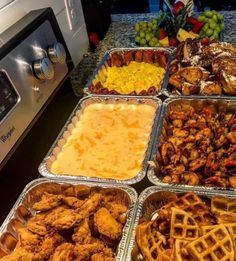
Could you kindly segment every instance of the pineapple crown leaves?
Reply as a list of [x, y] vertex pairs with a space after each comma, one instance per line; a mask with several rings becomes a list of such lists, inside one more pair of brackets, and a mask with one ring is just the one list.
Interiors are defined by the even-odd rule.
[[164, 3], [163, 8], [164, 12], [161, 12], [159, 22], [159, 26], [162, 27], [172, 35], [175, 35], [179, 29], [180, 28], [184, 28], [186, 25], [187, 19], [189, 15], [190, 10], [192, 9], [193, 1], [191, 0], [189, 0], [185, 6], [181, 9], [177, 15], [174, 15], [173, 12], [173, 8], [169, 1], [170, 0], [164, 0]]

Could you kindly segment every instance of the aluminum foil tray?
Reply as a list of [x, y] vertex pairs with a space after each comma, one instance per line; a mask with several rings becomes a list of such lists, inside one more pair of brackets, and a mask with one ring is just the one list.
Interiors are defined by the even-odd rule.
[[[108, 61], [112, 54], [115, 53], [123, 53], [128, 51], [132, 51], [134, 52], [140, 50], [146, 50], [161, 51], [169, 53], [169, 59], [166, 68], [166, 72], [164, 78], [162, 82], [161, 87], [155, 96], [160, 96], [163, 92], [163, 90], [167, 88], [168, 80], [169, 76], [168, 74], [169, 70], [168, 69], [171, 59], [174, 48], [168, 48], [160, 47], [156, 48], [148, 47], [139, 47], [135, 48], [115, 48], [108, 51], [107, 51], [95, 70], [93, 74], [86, 85], [84, 89], [84, 93], [87, 95], [94, 95], [89, 89], [89, 88], [93, 83], [95, 86], [96, 78], [99, 77], [102, 73], [104, 69], [105, 71], [108, 66]], [[121, 94], [117, 94], [117, 96], [124, 96]], [[139, 97], [142, 95], [138, 95]], [[98, 95], [100, 94], [95, 94]]]
[[[213, 99], [217, 98], [228, 99], [236, 99], [236, 95], [232, 96], [233, 95], [224, 95], [226, 94], [221, 95], [217, 95], [205, 96], [201, 94], [197, 95], [186, 95], [174, 93], [172, 93], [170, 89], [170, 85], [168, 84], [169, 80], [169, 72], [168, 72], [165, 78], [166, 83], [163, 86], [163, 88], [162, 93], [166, 96], [170, 98], [176, 98], [180, 97], [187, 98], [209, 98]], [[174, 57], [174, 52], [177, 50], [175, 49], [170, 57], [168, 69]], [[223, 42], [224, 40], [223, 32], [221, 32], [219, 36], [220, 38], [220, 42]]]
[[[127, 261], [140, 261], [144, 260], [136, 244], [135, 239], [135, 230], [141, 219], [144, 218], [147, 220], [151, 220], [156, 211], [164, 205], [170, 200], [172, 199], [174, 194], [179, 193], [184, 193], [189, 192], [189, 190], [177, 188], [174, 188], [170, 186], [164, 188], [160, 186], [153, 186], [146, 189], [140, 194], [136, 210], [134, 222], [130, 233], [129, 246], [128, 244], [127, 254], [124, 260]], [[223, 193], [212, 191], [197, 191], [196, 194], [203, 197], [209, 198], [213, 196], [222, 196], [232, 198], [236, 198], [236, 193]]]
[[[79, 180], [101, 182], [107, 182], [111, 184], [134, 184], [138, 182], [144, 178], [146, 174], [148, 166], [148, 160], [150, 159], [152, 146], [155, 133], [158, 122], [161, 109], [161, 100], [155, 97], [119, 96], [98, 95], [100, 96], [88, 96], [80, 100], [80, 101], [74, 110], [49, 151], [43, 160], [39, 167], [39, 171], [41, 175], [47, 178], [57, 179], [74, 180]], [[81, 176], [73, 176], [68, 173], [68, 175], [58, 175], [51, 173], [50, 168], [52, 162], [56, 160], [56, 155], [60, 152], [61, 148], [65, 143], [71, 132], [75, 124], [78, 120], [85, 107], [93, 103], [112, 103], [141, 104], [147, 104], [153, 106], [156, 110], [155, 118], [154, 119], [151, 134], [150, 132], [150, 137], [145, 154], [145, 158], [144, 158], [141, 171], [134, 177], [130, 179], [126, 180], [120, 180], [100, 178]]]
[[[177, 111], [180, 110], [186, 105], [190, 105], [195, 108], [200, 109], [206, 106], [210, 106], [219, 112], [236, 112], [236, 100], [226, 99], [210, 99], [206, 97], [204, 98], [195, 97], [195, 98], [186, 97], [184, 98], [177, 98], [173, 99], [169, 98], [163, 102], [162, 109], [158, 126], [156, 133], [156, 137], [154, 139], [151, 160], [156, 163], [156, 155], [159, 155], [159, 145], [163, 136], [162, 134], [163, 124], [169, 124], [165, 120], [165, 118], [170, 109]], [[216, 190], [224, 192], [231, 191], [236, 191], [236, 189], [230, 188], [211, 187], [199, 185], [200, 186], [193, 186], [181, 184], [173, 184], [172, 182], [171, 186], [178, 188], [185, 188], [191, 191], [212, 191]], [[148, 170], [148, 175], [147, 173], [148, 178], [152, 183], [156, 185], [160, 185], [164, 188], [169, 186], [169, 184], [162, 182], [162, 178], [160, 173], [158, 170], [154, 170], [153, 164], [150, 164]]]
[[127, 240], [129, 239], [130, 227], [131, 229], [134, 217], [134, 213], [136, 206], [137, 195], [136, 191], [132, 188], [127, 186], [119, 186], [103, 184], [99, 183], [79, 182], [56, 181], [50, 180], [43, 178], [34, 180], [27, 185], [19, 197], [9, 214], [0, 228], [0, 258], [5, 255], [11, 253], [14, 249], [18, 241], [17, 233], [15, 230], [15, 226], [20, 224], [24, 224], [28, 218], [35, 214], [35, 212], [32, 208], [32, 205], [40, 199], [43, 192], [60, 193], [65, 190], [65, 189], [75, 185], [80, 185], [87, 186], [93, 189], [100, 189], [117, 194], [128, 208], [127, 219], [126, 223], [123, 229], [122, 237], [118, 246], [116, 258], [117, 261], [125, 260], [124, 257], [128, 244]]

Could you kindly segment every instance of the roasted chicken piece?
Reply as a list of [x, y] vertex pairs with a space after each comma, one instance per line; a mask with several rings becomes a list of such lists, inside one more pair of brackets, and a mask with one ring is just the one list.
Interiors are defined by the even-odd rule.
[[197, 67], [187, 67], [182, 69], [177, 73], [182, 77], [189, 83], [194, 84], [192, 85], [197, 85], [199, 83], [203, 76], [203, 73], [201, 69]]
[[59, 230], [69, 229], [70, 228], [75, 224], [76, 220], [76, 215], [74, 210], [65, 208], [64, 206], [61, 206], [54, 209], [47, 215], [45, 220], [46, 224], [53, 228], [55, 228]]
[[216, 82], [207, 81], [205, 82], [201, 82], [201, 89], [200, 93], [204, 95], [221, 95], [222, 93], [222, 87]]
[[56, 248], [54, 252], [51, 256], [49, 260], [50, 261], [74, 261], [74, 245], [73, 245], [69, 243], [63, 243]]
[[94, 218], [94, 224], [96, 228], [100, 234], [105, 236], [113, 240], [118, 240], [120, 237], [122, 232], [122, 228], [121, 224], [114, 219], [110, 213], [106, 208], [101, 208], [95, 213]]
[[46, 211], [56, 207], [60, 205], [62, 200], [62, 195], [57, 195], [45, 192], [42, 196], [41, 200], [33, 205], [33, 209], [37, 211]]

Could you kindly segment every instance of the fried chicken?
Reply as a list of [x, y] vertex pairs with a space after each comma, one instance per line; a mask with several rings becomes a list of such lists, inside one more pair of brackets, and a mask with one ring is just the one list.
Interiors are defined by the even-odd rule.
[[94, 218], [94, 224], [99, 233], [113, 240], [116, 240], [120, 238], [122, 232], [122, 228], [121, 224], [117, 222], [107, 209], [103, 207], [104, 208], [101, 208], [95, 213]]
[[114, 218], [119, 222], [122, 224], [124, 224], [126, 221], [126, 216], [127, 208], [124, 204], [113, 202], [112, 203], [108, 203], [106, 206], [106, 207]]
[[35, 216], [30, 218], [27, 222], [27, 226], [28, 230], [29, 230], [34, 233], [39, 235], [42, 236], [46, 235], [48, 232], [48, 228], [47, 230], [45, 219], [46, 215], [44, 213], [40, 214], [42, 213], [39, 214]]
[[21, 247], [17, 247], [11, 254], [5, 256], [0, 259], [2, 261], [31, 261], [35, 260], [33, 254], [29, 252], [25, 249]]
[[91, 256], [91, 261], [115, 261], [115, 258], [114, 258], [112, 250], [109, 248], [104, 248], [102, 252], [98, 253], [95, 254]]
[[27, 229], [23, 227], [18, 229], [17, 229], [19, 240], [19, 245], [25, 248], [27, 251], [34, 252], [35, 248], [37, 248], [41, 241], [41, 237], [38, 235], [31, 232]]
[[90, 198], [86, 200], [84, 204], [78, 209], [76, 211], [76, 221], [79, 222], [83, 219], [90, 215], [91, 214], [95, 212], [100, 205], [102, 201], [102, 195], [99, 193], [94, 193]]
[[84, 204], [84, 201], [72, 196], [63, 196], [62, 201], [68, 206], [72, 208], [76, 209], [80, 207]]
[[90, 257], [94, 254], [101, 252], [105, 246], [104, 245], [100, 240], [94, 240], [94, 242], [89, 244], [85, 244], [79, 245], [81, 244], [76, 244], [74, 249], [75, 257], [76, 257], [75, 260], [78, 261], [85, 261], [90, 260]]
[[82, 221], [81, 222], [78, 226], [77, 228], [76, 226], [75, 232], [72, 236], [73, 241], [74, 241], [81, 244], [85, 244], [90, 242], [91, 240], [91, 232], [89, 226], [88, 218], [87, 218]]
[[73, 245], [69, 243], [63, 243], [57, 247], [55, 251], [51, 256], [49, 260], [50, 261], [73, 261], [74, 259], [74, 245]]
[[47, 234], [44, 238], [42, 242], [34, 252], [34, 256], [35, 260], [47, 260], [53, 253], [56, 248], [64, 241], [63, 237], [56, 232], [55, 233], [49, 234]]
[[66, 207], [61, 206], [52, 210], [47, 216], [45, 220], [46, 224], [50, 226], [59, 230], [68, 229], [72, 227], [75, 224], [76, 220], [76, 216], [74, 210], [65, 208]]
[[50, 193], [44, 192], [40, 201], [35, 203], [33, 206], [33, 209], [37, 211], [46, 211], [54, 208], [60, 205], [61, 204], [62, 196], [63, 195], [55, 195]]

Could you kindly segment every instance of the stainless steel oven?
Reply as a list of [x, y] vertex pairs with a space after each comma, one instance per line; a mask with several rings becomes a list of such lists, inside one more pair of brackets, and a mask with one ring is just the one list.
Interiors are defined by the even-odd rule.
[[2, 221], [17, 198], [20, 192], [27, 183], [38, 176], [37, 168], [40, 162], [78, 101], [78, 97], [75, 96], [68, 80], [70, 74], [74, 67], [72, 60], [63, 37], [52, 9], [48, 8], [30, 12], [24, 17], [0, 35], [0, 152], [0, 221]]

